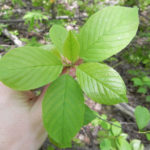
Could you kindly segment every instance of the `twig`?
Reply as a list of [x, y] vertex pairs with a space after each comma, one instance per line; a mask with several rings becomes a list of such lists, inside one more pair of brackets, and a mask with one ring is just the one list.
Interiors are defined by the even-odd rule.
[[[0, 44], [0, 46], [5, 47], [10, 47], [10, 45], [2, 44]], [[12, 46], [12, 45], [11, 44], [11, 46]]]
[[150, 18], [146, 16], [141, 13], [140, 15], [145, 18], [145, 19], [149, 21], [150, 19]]
[[99, 119], [104, 121], [110, 124], [119, 128], [121, 128], [121, 127], [117, 125], [110, 121], [104, 119], [99, 116], [97, 116]]
[[124, 63], [123, 61], [119, 61], [121, 62], [117, 63], [113, 66], [111, 67], [115, 68]]
[[[57, 20], [66, 19], [72, 19], [70, 20], [77, 19], [81, 19], [89, 17], [87, 16], [82, 16], [78, 17], [78, 16], [73, 17], [63, 16], [57, 16], [56, 18]], [[8, 20], [0, 20], [0, 23], [9, 23], [7, 24], [12, 23], [21, 23], [25, 21], [26, 20], [20, 19], [12, 19]], [[48, 20], [53, 20], [53, 18], [52, 17], [48, 17]]]
[[4, 35], [14, 42], [14, 44], [18, 47], [20, 47], [24, 45], [23, 42], [18, 39], [18, 37], [10, 33], [9, 32], [7, 29], [4, 29], [2, 32]]

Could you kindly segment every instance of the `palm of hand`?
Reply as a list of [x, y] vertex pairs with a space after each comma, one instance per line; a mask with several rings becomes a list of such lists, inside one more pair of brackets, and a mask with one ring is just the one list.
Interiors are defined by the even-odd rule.
[[1, 83], [0, 84], [0, 150], [38, 150], [44, 141], [47, 136], [42, 123], [41, 110], [41, 101], [43, 97], [45, 90], [43, 92], [39, 98], [35, 101], [35, 99], [33, 100], [28, 100], [32, 97], [33, 98], [32, 94], [29, 92], [20, 92], [14, 91]]

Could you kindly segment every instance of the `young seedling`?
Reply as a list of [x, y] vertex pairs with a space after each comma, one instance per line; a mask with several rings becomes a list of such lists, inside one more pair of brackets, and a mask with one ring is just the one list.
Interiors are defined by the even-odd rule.
[[101, 104], [111, 105], [124, 102], [127, 102], [126, 91], [125, 84], [117, 72], [112, 68], [101, 62], [117, 53], [127, 46], [136, 34], [139, 22], [138, 15], [138, 8], [131, 8], [115, 6], [112, 7], [107, 7], [91, 16], [90, 18], [82, 28], [78, 34], [71, 31], [68, 32], [65, 28], [54, 24], [50, 31], [50, 35], [53, 45], [47, 50], [49, 46], [39, 47], [27, 47], [27, 46], [14, 49], [7, 53], [0, 61], [0, 80], [6, 85], [16, 90], [31, 90], [45, 85], [51, 83], [45, 95], [42, 107], [43, 121], [45, 128], [53, 142], [58, 144], [62, 148], [71, 146], [71, 140], [77, 133], [85, 123], [88, 123], [88, 118], [92, 112], [88, 109], [84, 103], [84, 97], [83, 92], [91, 99]]
[[126, 149], [127, 150], [144, 150], [144, 146], [139, 139], [134, 139], [130, 141], [127, 140], [128, 136], [128, 134], [122, 132], [122, 127], [120, 123], [114, 119], [111, 120], [113, 121], [108, 121], [106, 115], [102, 114], [101, 116], [99, 115], [97, 115], [96, 119], [93, 120], [92, 123], [93, 126], [101, 126], [102, 129], [99, 131], [97, 136], [98, 140], [100, 143], [100, 150], [122, 150]]

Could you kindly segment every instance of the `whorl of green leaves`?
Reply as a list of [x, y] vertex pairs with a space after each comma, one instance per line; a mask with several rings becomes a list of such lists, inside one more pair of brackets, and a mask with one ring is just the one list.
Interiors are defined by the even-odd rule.
[[[0, 81], [12, 88], [18, 90], [28, 90], [38, 88], [46, 84], [51, 83], [44, 97], [42, 108], [43, 109], [42, 113], [44, 125], [48, 133], [50, 138], [56, 144], [63, 148], [71, 146], [71, 139], [75, 136], [82, 126], [93, 120], [94, 116], [93, 111], [90, 111], [84, 103], [84, 99], [83, 92], [93, 100], [101, 104], [111, 105], [119, 103], [127, 102], [126, 91], [125, 85], [119, 74], [112, 68], [101, 62], [119, 52], [129, 44], [136, 34], [138, 27], [139, 21], [137, 8], [131, 8], [115, 6], [111, 7], [107, 7], [96, 13], [92, 16], [89, 19], [82, 28], [79, 34], [71, 31], [68, 32], [65, 28], [54, 24], [50, 31], [50, 36], [53, 46], [31, 47], [23, 47], [12, 50], [0, 59]], [[48, 19], [40, 13], [42, 12], [30, 12], [24, 16], [24, 19], [31, 24], [36, 20]], [[76, 71], [77, 81], [73, 78], [75, 74], [71, 73], [72, 70]], [[139, 124], [141, 129], [144, 126]], [[80, 63], [82, 59], [83, 64]]]

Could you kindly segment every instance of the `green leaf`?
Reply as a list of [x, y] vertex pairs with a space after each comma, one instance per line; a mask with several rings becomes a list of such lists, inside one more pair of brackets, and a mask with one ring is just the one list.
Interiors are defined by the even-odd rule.
[[34, 89], [42, 86], [51, 82], [57, 78], [61, 72], [62, 70], [62, 64], [60, 60], [53, 54], [50, 52], [37, 47], [21, 47], [10, 51], [0, 60], [0, 81], [1, 81], [8, 86], [14, 89], [19, 90], [25, 90]]
[[109, 130], [111, 126], [110, 125], [108, 122], [102, 121], [100, 125], [103, 129], [108, 130]]
[[105, 138], [107, 138], [109, 133], [108, 132], [110, 131], [106, 130], [102, 130], [98, 131], [98, 139], [101, 140]]
[[50, 51], [61, 60], [61, 57], [59, 52], [55, 46], [50, 44], [48, 45], [43, 45], [39, 47], [45, 50]]
[[97, 116], [95, 112], [92, 110], [86, 105], [85, 106], [85, 110], [84, 117], [84, 121], [83, 126], [88, 124], [94, 120]]
[[[113, 135], [116, 136], [121, 135], [119, 134], [123, 131], [122, 130], [120, 123], [117, 121], [113, 122], [114, 125], [111, 126], [111, 130]], [[116, 126], [115, 127], [115, 125], [116, 125]], [[120, 127], [120, 128], [119, 129], [119, 127]]]
[[53, 51], [51, 50], [55, 49], [55, 46], [51, 44], [47, 45], [43, 45], [38, 48], [41, 48], [48, 51]]
[[132, 140], [130, 144], [131, 144], [133, 150], [144, 150], [144, 146], [141, 142], [140, 140], [135, 139], [133, 140]]
[[95, 101], [99, 103], [104, 104], [110, 105], [119, 103], [123, 102], [127, 102], [126, 94], [126, 90], [125, 85], [119, 74], [113, 69], [110, 67], [104, 64], [94, 63], [84, 63], [77, 67], [77, 72], [76, 70], [77, 78], [77, 79], [80, 85], [83, 90], [87, 95], [89, 97]]
[[146, 94], [147, 92], [147, 88], [143, 87], [139, 87], [141, 88], [138, 88], [137, 92], [140, 93]]
[[53, 82], [48, 89], [45, 95], [42, 106], [43, 110], [43, 117], [44, 125], [47, 131], [50, 136], [55, 142], [60, 144], [62, 148], [66, 147], [71, 146], [70, 143], [71, 139], [75, 136], [82, 126], [83, 125], [84, 115], [84, 109], [85, 109], [83, 93], [78, 84], [71, 76], [67, 75], [63, 75]]
[[121, 133], [120, 136], [121, 137], [125, 139], [129, 138], [128, 137], [128, 134], [124, 133]]
[[142, 79], [145, 85], [149, 86], [150, 88], [150, 78], [148, 76], [144, 76]]
[[84, 60], [89, 61], [102, 61], [113, 55], [117, 53], [127, 46], [136, 34], [138, 27], [139, 22], [138, 13], [138, 9], [136, 8], [132, 8], [116, 6], [110, 6], [112, 7], [107, 7], [96, 13], [92, 16], [90, 18], [81, 30], [79, 38], [80, 46], [81, 52], [80, 50], [80, 55]]
[[150, 133], [147, 133], [146, 136], [147, 140], [149, 140], [150, 142]]
[[139, 78], [132, 78], [133, 83], [134, 81], [134, 86], [142, 86], [143, 84], [142, 80]]
[[49, 150], [56, 150], [51, 146], [50, 146], [46, 149]]
[[103, 150], [112, 150], [111, 141], [110, 139], [106, 138], [102, 140], [100, 144], [100, 149]]
[[117, 140], [117, 146], [119, 150], [132, 150], [131, 145], [126, 141], [128, 140], [123, 139], [125, 138], [119, 137]]
[[109, 130], [111, 126], [109, 122], [108, 124], [107, 117], [105, 114], [101, 114], [103, 115], [99, 116], [99, 124], [103, 129], [108, 130]]
[[99, 118], [96, 118], [91, 122], [93, 126], [99, 126], [100, 122]]
[[69, 31], [68, 36], [64, 44], [63, 51], [63, 55], [68, 58], [71, 62], [75, 62], [78, 58], [79, 56], [80, 46], [76, 38], [72, 32], [73, 31]]
[[141, 106], [137, 106], [134, 113], [135, 114], [136, 122], [138, 126], [139, 129], [142, 129], [147, 126], [150, 120], [150, 113], [148, 109], [144, 107]]
[[150, 102], [150, 95], [146, 96], [146, 101], [149, 102]]
[[[54, 139], [53, 139], [48, 135], [49, 142], [55, 146], [56, 147], [60, 148], [61, 146], [59, 142], [58, 144], [55, 140], [54, 142]], [[68, 145], [71, 145], [71, 141], [70, 144]]]
[[68, 34], [68, 31], [63, 27], [59, 25], [53, 25], [51, 29], [50, 30], [50, 37], [53, 43], [54, 45], [55, 43], [55, 45], [60, 52], [64, 51], [63, 50], [63, 46]]

